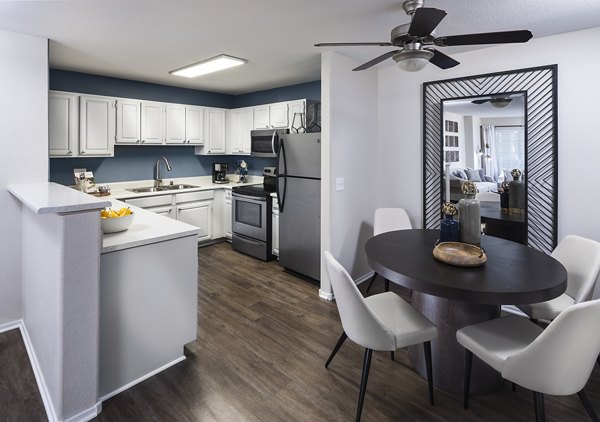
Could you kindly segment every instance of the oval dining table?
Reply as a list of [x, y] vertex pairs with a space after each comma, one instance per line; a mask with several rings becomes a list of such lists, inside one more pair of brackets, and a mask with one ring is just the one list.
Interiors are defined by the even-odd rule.
[[[367, 240], [365, 247], [368, 263], [380, 276], [412, 290], [412, 305], [438, 327], [438, 338], [432, 342], [433, 383], [439, 388], [457, 394], [462, 393], [465, 352], [456, 340], [456, 331], [462, 327], [499, 317], [502, 305], [511, 305], [535, 303], [550, 300], [565, 292], [567, 284], [567, 272], [563, 265], [548, 255], [518, 243], [490, 236], [482, 236], [482, 245], [487, 256], [487, 262], [481, 266], [469, 268], [452, 266], [437, 260], [432, 252], [439, 235], [439, 230], [411, 229], [383, 233]], [[471, 393], [486, 393], [494, 391], [501, 386], [501, 374], [474, 358], [471, 382]], [[421, 348], [409, 347], [409, 357], [417, 372], [425, 377], [426, 371]]]

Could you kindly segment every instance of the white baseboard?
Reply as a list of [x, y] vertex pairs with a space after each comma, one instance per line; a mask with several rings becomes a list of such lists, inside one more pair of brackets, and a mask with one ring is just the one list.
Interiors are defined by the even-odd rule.
[[501, 311], [504, 312], [520, 316], [527, 318], [529, 318], [527, 315], [514, 305], [502, 305], [501, 307]]
[[319, 296], [322, 300], [323, 299], [330, 301], [334, 300], [334, 296], [332, 292], [326, 292], [321, 289], [319, 289]]
[[21, 326], [22, 320], [15, 320], [17, 321], [13, 321], [0, 324], [0, 333], [1, 333], [12, 330], [13, 329], [19, 328]]
[[25, 324], [21, 320], [20, 327], [23, 340], [24, 341], [29, 358], [44, 406], [49, 422], [59, 422], [56, 412], [53, 404], [38, 360]]
[[81, 412], [66, 419], [62, 420], [58, 418], [54, 407], [42, 372], [29, 335], [25, 325], [21, 320], [18, 325], [20, 329], [30, 362], [42, 400], [49, 422], [86, 422], [96, 417], [100, 413], [102, 406], [100, 401], [91, 407]]
[[154, 370], [131, 382], [111, 392], [100, 398], [100, 402], [107, 400], [112, 397], [151, 377], [164, 370], [186, 359], [185, 355], [182, 356]]
[[355, 284], [358, 285], [366, 281], [370, 280], [373, 276], [374, 272], [372, 271], [360, 277], [355, 280]]

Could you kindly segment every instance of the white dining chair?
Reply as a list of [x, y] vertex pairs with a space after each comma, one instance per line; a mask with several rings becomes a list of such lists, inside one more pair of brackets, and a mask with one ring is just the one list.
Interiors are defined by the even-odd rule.
[[592, 296], [597, 279], [600, 273], [600, 243], [580, 236], [568, 235], [563, 238], [551, 254], [553, 258], [557, 259], [566, 269], [568, 275], [566, 292], [557, 298], [544, 302], [517, 306], [534, 321], [539, 320], [552, 320], [568, 307], [574, 304], [590, 300]]
[[543, 398], [544, 394], [564, 396], [577, 393], [592, 420], [599, 420], [584, 390], [600, 350], [600, 333], [596, 327], [600, 318], [600, 300], [594, 300], [573, 305], [562, 312], [548, 326], [545, 330], [527, 319], [514, 315], [500, 318], [465, 327], [457, 331], [456, 336], [458, 342], [466, 349], [464, 383], [464, 408], [468, 408], [471, 368], [473, 354], [501, 373], [502, 377], [516, 384], [533, 391], [536, 421], [544, 421], [545, 417]]
[[328, 272], [343, 328], [342, 334], [325, 364], [327, 368], [345, 340], [349, 338], [357, 344], [365, 348], [365, 352], [356, 417], [356, 421], [360, 421], [365, 394], [371, 359], [373, 350], [382, 351], [392, 351], [423, 342], [427, 374], [429, 398], [433, 406], [432, 366], [431, 361], [431, 341], [437, 337], [437, 328], [424, 316], [393, 292], [387, 292], [364, 298], [350, 276], [340, 263], [329, 252], [324, 251], [326, 266]]
[[[410, 220], [406, 211], [402, 208], [379, 208], [375, 210], [374, 219], [374, 236], [383, 233], [391, 231], [400, 230], [411, 229], [412, 227]], [[368, 293], [378, 275], [375, 271], [365, 292]], [[389, 291], [389, 280], [385, 279], [385, 292]]]

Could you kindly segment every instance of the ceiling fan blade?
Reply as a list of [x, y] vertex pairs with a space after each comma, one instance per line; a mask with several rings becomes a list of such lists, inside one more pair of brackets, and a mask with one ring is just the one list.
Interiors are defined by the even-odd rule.
[[515, 31], [508, 31], [484, 33], [459, 35], [440, 37], [435, 39], [434, 44], [437, 46], [454, 46], [465, 45], [488, 44], [517, 43], [521, 43], [529, 41], [532, 37], [532, 33], [528, 30], [517, 30]]
[[479, 104], [483, 104], [491, 100], [487, 99], [481, 99], [479, 100], [475, 100], [471, 101], [471, 103], [481, 105]]
[[432, 32], [439, 24], [443, 20], [447, 13], [443, 10], [432, 8], [426, 8], [422, 7], [415, 10], [408, 33], [413, 36], [420, 37], [429, 36]]
[[360, 42], [356, 43], [320, 43], [314, 44], [315, 47], [336, 46], [391, 46], [393, 45], [389, 42]]
[[400, 50], [395, 50], [390, 52], [389, 52], [382, 55], [370, 61], [365, 63], [363, 65], [356, 67], [358, 68], [353, 69], [353, 71], [359, 71], [367, 69], [391, 57], [400, 52]]
[[429, 61], [434, 65], [442, 69], [446, 69], [454, 67], [460, 63], [452, 58], [441, 52], [432, 48], [427, 49], [431, 51], [435, 54]]

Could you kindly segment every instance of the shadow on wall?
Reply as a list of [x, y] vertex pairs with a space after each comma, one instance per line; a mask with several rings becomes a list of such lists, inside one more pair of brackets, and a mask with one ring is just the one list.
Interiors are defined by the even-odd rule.
[[81, 158], [50, 158], [50, 181], [66, 185], [73, 185], [73, 168], [83, 168], [94, 172], [96, 183], [105, 183], [153, 179], [156, 160], [164, 155], [171, 163], [172, 171], [163, 173], [164, 179], [211, 175], [212, 163], [227, 163], [229, 167], [229, 173], [233, 173], [235, 169], [235, 161], [242, 159], [248, 163], [249, 175], [262, 175], [263, 166], [277, 166], [276, 158], [264, 158], [245, 156], [208, 156], [194, 155], [194, 147], [188, 146], [150, 147], [128, 146], [115, 146], [115, 157]]

